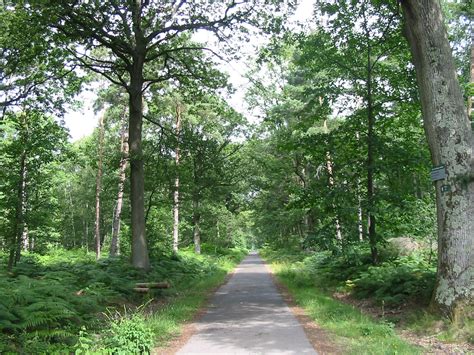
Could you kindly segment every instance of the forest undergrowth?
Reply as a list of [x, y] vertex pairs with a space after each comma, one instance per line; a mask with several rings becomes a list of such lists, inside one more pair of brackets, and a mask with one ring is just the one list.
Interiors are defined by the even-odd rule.
[[415, 354], [433, 350], [433, 344], [440, 352], [469, 353], [474, 347], [474, 321], [468, 316], [463, 324], [454, 325], [430, 312], [428, 305], [435, 284], [436, 266], [428, 253], [423, 251], [407, 256], [397, 256], [389, 251], [382, 252], [382, 262], [374, 267], [370, 262], [370, 251], [362, 248], [353, 249], [349, 254], [334, 255], [329, 252], [307, 252], [287, 250], [274, 250], [267, 247], [261, 249], [261, 254], [271, 266], [278, 279], [286, 286], [297, 304], [303, 307], [308, 315], [319, 325], [334, 334], [334, 341], [346, 348], [348, 353], [381, 354]]
[[[202, 304], [209, 290], [221, 283], [227, 274], [247, 253], [241, 249], [223, 250], [203, 246], [203, 254], [197, 255], [189, 250], [180, 251], [178, 255], [166, 254], [153, 256], [152, 270], [148, 273], [131, 267], [126, 257], [103, 259], [96, 262], [93, 254], [80, 251], [53, 250], [44, 255], [33, 254], [25, 255], [10, 273], [3, 267], [4, 263], [1, 259], [0, 283], [0, 353], [68, 353], [83, 354], [87, 353], [118, 354], [148, 353], [153, 347], [162, 345], [179, 333], [181, 324], [192, 317]], [[167, 281], [171, 288], [154, 290], [145, 295], [133, 291], [136, 282], [158, 282]]]

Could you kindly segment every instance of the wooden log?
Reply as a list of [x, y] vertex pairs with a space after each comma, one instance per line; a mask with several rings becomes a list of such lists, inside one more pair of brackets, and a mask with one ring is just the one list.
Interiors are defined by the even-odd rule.
[[141, 287], [137, 287], [133, 289], [135, 291], [141, 293], [145, 293], [149, 292], [150, 289], [148, 288]]
[[167, 282], [151, 282], [147, 283], [136, 283], [135, 287], [136, 286], [138, 288], [150, 288], [165, 289], [170, 287], [170, 284]]

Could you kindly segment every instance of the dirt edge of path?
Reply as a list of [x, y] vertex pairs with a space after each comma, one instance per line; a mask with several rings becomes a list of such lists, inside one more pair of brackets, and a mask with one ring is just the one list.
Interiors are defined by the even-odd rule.
[[318, 354], [321, 355], [331, 354], [337, 355], [346, 353], [344, 348], [340, 345], [331, 340], [331, 333], [323, 329], [308, 316], [303, 308], [297, 304], [286, 286], [279, 281], [270, 266], [264, 261], [265, 266], [278, 290], [293, 314], [301, 325], [309, 341]]
[[207, 291], [206, 296], [200, 308], [194, 315], [191, 319], [185, 322], [182, 326], [180, 334], [168, 341], [166, 345], [154, 348], [151, 352], [152, 355], [173, 355], [177, 353], [188, 341], [196, 332], [196, 324], [199, 319], [206, 313], [211, 298], [219, 288], [223, 286], [228, 283], [230, 279], [234, 274], [237, 268], [240, 263], [235, 266], [233, 270], [227, 274], [222, 282], [218, 285], [212, 288]]

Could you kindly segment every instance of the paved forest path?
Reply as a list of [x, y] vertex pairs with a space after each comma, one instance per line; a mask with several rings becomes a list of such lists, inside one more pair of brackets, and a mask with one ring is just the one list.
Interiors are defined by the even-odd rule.
[[238, 266], [228, 283], [220, 288], [218, 290], [211, 300], [206, 314], [197, 321], [196, 332], [183, 347], [176, 354], [279, 354], [317, 354], [306, 337], [302, 327], [284, 301], [274, 284], [271, 277], [262, 260], [257, 254], [251, 254]]

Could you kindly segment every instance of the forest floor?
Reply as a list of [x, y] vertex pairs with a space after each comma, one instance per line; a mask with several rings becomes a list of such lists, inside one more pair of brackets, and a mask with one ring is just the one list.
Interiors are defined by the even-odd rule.
[[335, 292], [333, 295], [334, 298], [344, 303], [352, 306], [360, 310], [375, 320], [380, 321], [389, 320], [394, 317], [401, 320], [397, 324], [396, 331], [403, 339], [410, 343], [423, 348], [425, 353], [434, 354], [474, 354], [474, 345], [464, 341], [452, 342], [447, 342], [439, 340], [436, 336], [446, 330], [445, 322], [440, 320], [435, 321], [420, 332], [415, 331], [407, 328], [407, 323], [402, 321], [409, 318], [415, 313], [419, 312], [420, 306], [416, 304], [406, 304], [395, 307], [381, 307], [372, 300], [368, 299], [359, 300], [352, 297], [349, 293]]

